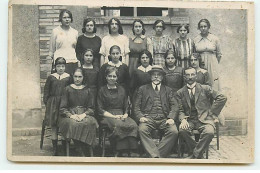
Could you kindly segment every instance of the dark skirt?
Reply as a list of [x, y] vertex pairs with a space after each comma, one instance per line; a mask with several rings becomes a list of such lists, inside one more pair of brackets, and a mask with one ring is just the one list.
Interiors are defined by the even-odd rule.
[[46, 104], [45, 121], [45, 123], [47, 126], [54, 127], [52, 126], [56, 127], [58, 122], [59, 113], [59, 109], [61, 100], [61, 96], [54, 96], [49, 98], [48, 99], [48, 100]]
[[129, 73], [131, 78], [133, 73], [136, 69], [137, 69], [139, 64], [138, 63], [138, 57], [130, 57], [129, 60]]
[[64, 138], [68, 140], [71, 139], [77, 140], [85, 143], [89, 145], [96, 145], [96, 139], [97, 129], [98, 125], [96, 120], [94, 117], [90, 116], [87, 115], [82, 121], [78, 122], [70, 118], [60, 118], [59, 124], [59, 128], [61, 133]]

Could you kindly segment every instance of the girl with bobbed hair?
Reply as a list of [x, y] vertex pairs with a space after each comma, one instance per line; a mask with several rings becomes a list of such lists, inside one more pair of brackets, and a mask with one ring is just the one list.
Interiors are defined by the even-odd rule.
[[[66, 60], [62, 57], [58, 57], [55, 61], [55, 72], [48, 76], [47, 80], [44, 87], [43, 101], [46, 106], [46, 110], [45, 115], [44, 124], [50, 127], [51, 127], [51, 136], [53, 147], [53, 156], [57, 156], [57, 146], [58, 134], [57, 136], [58, 130], [59, 110], [62, 92], [67, 85], [69, 85], [70, 81], [70, 76], [69, 74], [65, 72]], [[64, 146], [64, 142], [63, 140], [63, 144]]]
[[133, 73], [137, 68], [140, 64], [138, 64], [139, 55], [142, 51], [147, 50], [150, 52], [153, 52], [153, 49], [151, 39], [145, 36], [145, 30], [143, 21], [139, 19], [135, 19], [132, 25], [132, 29], [133, 35], [130, 39], [129, 37], [129, 47], [130, 51], [129, 58], [129, 69], [130, 77], [131, 77]]
[[114, 45], [115, 45], [119, 46], [121, 50], [122, 62], [128, 66], [129, 64], [129, 51], [130, 53], [129, 46], [129, 40], [127, 36], [123, 35], [123, 29], [120, 20], [116, 18], [111, 18], [108, 23], [109, 35], [106, 35], [102, 40], [100, 51], [99, 53], [101, 54], [100, 62], [100, 66], [101, 66], [109, 61], [108, 59], [109, 53], [110, 48]]
[[80, 64], [83, 65], [84, 61], [83, 52], [84, 52], [88, 49], [92, 49], [93, 51], [93, 66], [99, 68], [100, 66], [100, 55], [99, 53], [101, 45], [101, 39], [100, 37], [96, 35], [97, 27], [96, 29], [96, 24], [95, 20], [91, 18], [86, 18], [88, 19], [84, 19], [83, 24], [82, 32], [83, 34], [79, 36], [76, 46], [76, 52], [78, 60], [82, 63]]
[[[59, 15], [59, 22], [61, 22], [61, 25], [53, 29], [50, 40], [49, 50], [49, 54], [47, 58], [53, 60], [54, 63], [57, 58], [57, 57], [61, 57], [65, 58], [66, 62], [66, 72], [70, 74], [72, 73], [74, 69], [80, 65], [75, 52], [76, 45], [78, 37], [78, 31], [71, 27], [70, 25], [73, 21], [72, 13], [68, 10], [64, 9], [66, 10], [61, 10], [60, 14]], [[54, 65], [51, 70], [54, 71]]]
[[174, 50], [168, 50], [165, 55], [165, 65], [164, 70], [166, 73], [164, 80], [165, 85], [171, 88], [173, 92], [177, 92], [180, 88], [182, 88], [184, 84], [183, 77], [183, 69], [182, 67], [176, 66], [177, 62], [177, 58], [175, 57], [176, 53], [175, 54]]
[[101, 124], [107, 125], [109, 129], [108, 134], [110, 140], [110, 144], [114, 147], [116, 151], [115, 155], [118, 156], [129, 157], [127, 156], [134, 157], [138, 157], [137, 151], [138, 147], [137, 139], [138, 127], [136, 123], [133, 119], [128, 116], [129, 108], [128, 100], [128, 96], [124, 88], [118, 84], [117, 80], [118, 80], [119, 73], [116, 67], [109, 66], [105, 71], [105, 77], [107, 81], [107, 84], [101, 87], [98, 93], [98, 97], [97, 99], [99, 114], [101, 120]]
[[170, 37], [166, 35], [163, 34], [163, 32], [166, 28], [165, 22], [162, 20], [156, 20], [153, 25], [153, 28], [155, 32], [155, 35], [151, 37], [151, 39], [153, 46], [153, 62], [155, 65], [159, 65], [163, 67], [165, 66], [165, 62], [164, 55], [168, 49], [174, 49], [172, 41]]
[[198, 29], [200, 30], [200, 34], [196, 37], [194, 39], [195, 48], [197, 53], [199, 53], [202, 61], [205, 65], [205, 69], [208, 71], [209, 75], [209, 80], [211, 85], [214, 90], [218, 91], [220, 90], [220, 86], [219, 65], [222, 55], [220, 47], [220, 42], [218, 37], [208, 31], [211, 27], [209, 20], [205, 19], [201, 19], [198, 23]]
[[189, 66], [189, 59], [191, 55], [195, 50], [194, 49], [194, 41], [190, 38], [188, 38], [189, 28], [190, 27], [186, 24], [181, 24], [183, 25], [179, 25], [177, 29], [177, 33], [179, 33], [179, 38], [175, 39], [174, 41], [175, 53], [176, 51], [177, 66], [184, 68], [190, 67]]

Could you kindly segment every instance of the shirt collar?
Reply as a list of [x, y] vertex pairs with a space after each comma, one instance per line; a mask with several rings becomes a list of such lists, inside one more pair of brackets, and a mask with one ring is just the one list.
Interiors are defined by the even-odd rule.
[[109, 87], [107, 84], [107, 88], [110, 89], [117, 89], [117, 88], [116, 84], [115, 87]]
[[196, 83], [195, 81], [192, 85], [187, 84], [188, 89], [191, 88], [193, 89], [194, 87], [195, 89]]
[[212, 38], [210, 33], [209, 32], [207, 37], [202, 37], [200, 33], [199, 35], [200, 37], [199, 41], [203, 40], [201, 39], [206, 39], [210, 41], [212, 41]]
[[144, 72], [147, 72], [151, 70], [152, 68], [151, 64], [150, 66], [149, 64], [146, 68], [141, 65], [141, 66], [138, 67], [138, 69]]
[[[136, 38], [137, 38], [139, 37], [135, 35], [130, 38], [134, 41]], [[145, 35], [142, 35], [138, 38], [144, 39], [145, 39]]]
[[81, 89], [85, 88], [85, 85], [82, 85], [78, 86], [74, 84], [71, 84], [70, 86], [75, 89]]
[[[158, 89], [158, 91], [160, 91], [161, 83], [157, 85]], [[156, 85], [152, 82], [152, 86], [155, 91], [155, 89]]]
[[64, 73], [61, 75], [60, 75], [57, 73], [50, 74], [53, 76], [57, 79], [61, 80], [65, 78], [71, 76], [69, 74], [65, 72], [66, 73]]
[[87, 69], [93, 69], [94, 68], [93, 65], [92, 65], [88, 67], [84, 67], [84, 66], [83, 64], [82, 68]]
[[115, 67], [119, 67], [123, 64], [122, 63], [120, 60], [117, 64], [115, 64], [111, 61], [110, 61], [107, 63], [111, 66]]

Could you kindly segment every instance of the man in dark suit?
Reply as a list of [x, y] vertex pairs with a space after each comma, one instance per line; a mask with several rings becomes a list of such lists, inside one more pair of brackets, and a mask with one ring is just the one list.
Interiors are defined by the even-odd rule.
[[[134, 104], [134, 113], [139, 123], [139, 132], [142, 144], [149, 155], [154, 158], [167, 157], [170, 153], [178, 137], [178, 131], [174, 120], [178, 114], [178, 105], [177, 101], [173, 96], [172, 90], [168, 87], [161, 84], [162, 81], [165, 74], [162, 67], [155, 64], [149, 72], [151, 79], [152, 83], [142, 86], [138, 90], [136, 98]], [[152, 139], [151, 132], [156, 129], [158, 129], [164, 133], [164, 134], [157, 147], [155, 143]]]
[[[208, 147], [214, 136], [215, 124], [218, 120], [218, 116], [223, 108], [227, 100], [225, 96], [216, 91], [212, 90], [210, 86], [206, 85], [202, 85], [196, 82], [197, 73], [194, 68], [190, 67], [184, 71], [184, 76], [187, 84], [184, 87], [177, 91], [177, 99], [179, 103], [179, 120], [181, 123], [179, 127], [179, 137], [183, 138], [186, 142], [190, 151], [190, 155], [186, 158], [203, 158], [203, 154], [206, 148]], [[198, 143], [191, 137], [191, 133], [193, 129], [197, 129], [200, 133], [200, 139]]]

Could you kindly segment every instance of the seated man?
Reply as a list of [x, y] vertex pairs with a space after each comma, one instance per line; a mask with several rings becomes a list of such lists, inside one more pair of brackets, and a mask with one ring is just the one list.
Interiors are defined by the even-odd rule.
[[[208, 147], [214, 136], [215, 122], [218, 122], [218, 116], [223, 108], [227, 100], [225, 96], [211, 89], [211, 87], [207, 85], [202, 85], [196, 82], [197, 73], [195, 69], [191, 67], [185, 70], [184, 75], [187, 84], [182, 88], [177, 91], [177, 97], [179, 104], [179, 119], [181, 123], [179, 127], [179, 136], [186, 142], [188, 147], [190, 150], [190, 155], [186, 158], [203, 158], [203, 154], [206, 148]], [[191, 137], [191, 133], [193, 129], [197, 129], [200, 133], [200, 139], [198, 143]]]
[[[152, 158], [167, 157], [170, 153], [178, 137], [178, 131], [174, 120], [178, 113], [178, 105], [177, 101], [173, 96], [172, 90], [168, 87], [161, 84], [161, 82], [165, 73], [162, 67], [155, 64], [149, 72], [151, 76], [152, 83], [141, 86], [138, 90], [136, 98], [134, 102], [134, 113], [136, 117], [139, 122], [139, 132], [142, 144], [147, 152]], [[161, 130], [164, 134], [161, 141], [157, 147], [151, 136], [151, 132], [156, 129]]]

